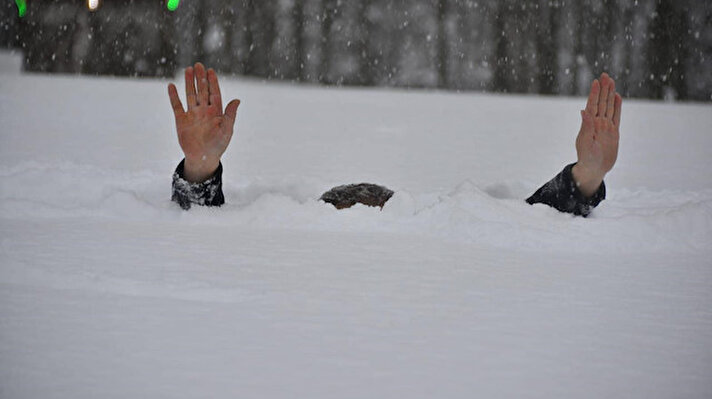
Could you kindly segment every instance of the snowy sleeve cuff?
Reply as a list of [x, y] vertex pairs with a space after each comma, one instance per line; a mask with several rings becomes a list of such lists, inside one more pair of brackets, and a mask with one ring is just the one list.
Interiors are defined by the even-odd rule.
[[222, 166], [221, 162], [212, 177], [201, 183], [191, 183], [184, 179], [184, 159], [178, 165], [173, 175], [172, 188], [172, 200], [180, 205], [180, 207], [186, 210], [190, 209], [192, 204], [207, 206], [219, 206], [224, 204], [224, 198], [222, 190]]
[[590, 197], [585, 197], [580, 191], [572, 175], [572, 168], [576, 163], [568, 165], [556, 176], [540, 188], [530, 197], [526, 200], [529, 204], [542, 203], [553, 207], [562, 212], [571, 213], [575, 215], [587, 216], [601, 201], [605, 199], [606, 193], [605, 183], [602, 182], [597, 191]]

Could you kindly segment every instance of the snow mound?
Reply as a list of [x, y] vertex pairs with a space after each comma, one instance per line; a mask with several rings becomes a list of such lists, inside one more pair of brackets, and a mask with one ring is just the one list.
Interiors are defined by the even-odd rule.
[[[712, 113], [709, 105], [625, 101], [619, 162], [606, 179], [608, 198], [585, 220], [523, 200], [570, 162], [582, 99], [378, 90], [308, 88], [223, 79], [222, 93], [242, 98], [236, 135], [223, 160], [226, 204], [219, 208], [194, 207], [186, 212], [170, 201], [171, 176], [180, 156], [163, 81], [27, 75], [15, 72], [0, 77], [0, 397], [119, 397], [390, 398], [449, 397], [633, 398], [712, 397], [712, 327]], [[341, 211], [317, 199], [332, 186], [361, 182], [378, 183], [396, 191], [382, 210], [358, 205]], [[0, 71], [9, 65], [0, 54]]]
[[150, 218], [163, 221], [179, 220], [187, 224], [234, 226], [246, 228], [341, 232], [408, 234], [501, 248], [554, 251], [563, 247], [572, 252], [683, 251], [705, 251], [712, 240], [712, 190], [678, 191], [621, 190], [614, 192], [588, 220], [560, 213], [544, 205], [530, 206], [524, 202], [523, 189], [527, 184], [519, 182], [494, 184], [481, 188], [468, 179], [447, 192], [424, 192], [398, 191], [382, 210], [358, 204], [352, 208], [338, 211], [317, 199], [328, 185], [313, 179], [256, 179], [252, 181], [226, 182], [227, 204], [220, 208], [197, 208], [186, 214], [169, 201], [167, 177], [148, 172], [129, 172], [68, 163], [53, 165], [32, 162], [8, 168], [0, 167], [0, 218], [43, 218], [96, 217], [105, 219], [141, 221]]

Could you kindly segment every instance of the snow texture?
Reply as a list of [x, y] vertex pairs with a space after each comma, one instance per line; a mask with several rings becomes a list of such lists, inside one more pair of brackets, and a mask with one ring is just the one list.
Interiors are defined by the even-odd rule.
[[[170, 201], [171, 175], [180, 157], [164, 81], [31, 75], [3, 69], [0, 82], [0, 398], [240, 397], [245, 398], [460, 398], [483, 397], [514, 398], [710, 398], [712, 388], [712, 106], [625, 101], [619, 162], [606, 179], [608, 197], [586, 220], [523, 200], [575, 158], [574, 140], [584, 99], [361, 89], [326, 89], [224, 79], [222, 93], [242, 98], [237, 132], [222, 162], [226, 204], [219, 208], [194, 207], [186, 212]], [[358, 204], [342, 211], [317, 199], [331, 186], [362, 181], [382, 184], [396, 192], [383, 210]], [[1, 56], [2, 69], [16, 63]]]

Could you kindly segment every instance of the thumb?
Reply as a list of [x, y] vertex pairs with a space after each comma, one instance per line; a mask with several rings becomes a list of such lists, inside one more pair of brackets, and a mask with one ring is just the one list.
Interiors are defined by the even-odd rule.
[[226, 107], [224, 112], [225, 116], [231, 127], [234, 125], [236, 117], [237, 110], [241, 102], [237, 99], [233, 99], [235, 100], [230, 101]]

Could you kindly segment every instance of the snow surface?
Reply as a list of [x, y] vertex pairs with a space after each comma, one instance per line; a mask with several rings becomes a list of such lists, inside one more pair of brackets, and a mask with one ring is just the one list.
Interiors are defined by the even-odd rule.
[[[541, 205], [529, 206], [522, 200], [575, 158], [574, 140], [584, 99], [388, 90], [301, 87], [240, 79], [223, 79], [223, 93], [242, 98], [237, 133], [224, 159], [225, 207], [181, 210], [170, 201], [170, 176], [180, 157], [164, 81], [19, 74], [7, 54], [0, 56], [0, 398], [182, 398], [205, 397], [276, 398], [465, 398], [480, 397], [603, 398], [710, 398], [712, 390], [712, 107], [625, 100], [619, 163], [607, 179], [609, 197], [586, 219], [563, 214]], [[334, 185], [360, 182], [383, 184], [397, 192], [383, 210], [359, 206], [340, 212], [316, 199]]]

